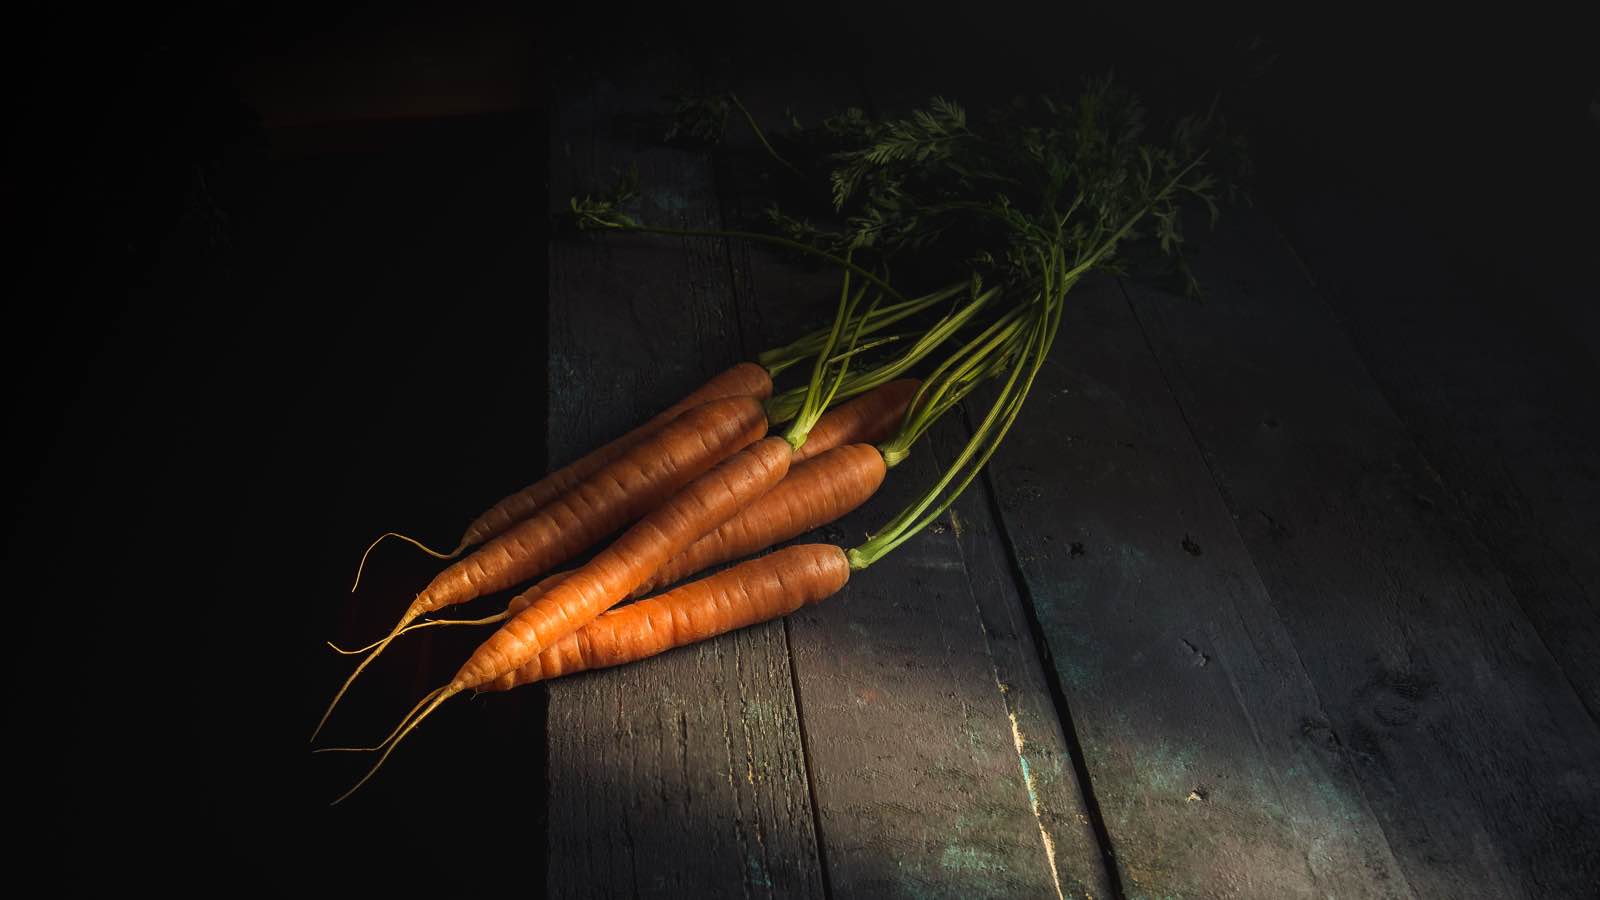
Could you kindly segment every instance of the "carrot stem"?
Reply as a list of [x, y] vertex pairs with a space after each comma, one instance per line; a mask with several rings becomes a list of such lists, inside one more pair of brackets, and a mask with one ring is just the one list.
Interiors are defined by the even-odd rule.
[[[867, 288], [863, 286], [852, 296], [850, 280], [851, 272], [846, 270], [842, 282], [838, 310], [828, 337], [818, 353], [811, 378], [806, 386], [803, 402], [784, 438], [794, 450], [798, 450], [836, 392], [848, 368], [848, 356], [841, 363], [837, 375], [830, 383], [824, 396], [824, 388], [831, 357], [838, 345], [840, 338]], [[854, 330], [851, 345], [852, 349], [859, 341], [861, 326], [865, 321], [864, 316]]]
[[905, 420], [900, 430], [880, 447], [887, 465], [892, 468], [908, 455], [910, 447], [947, 411], [989, 375], [996, 374], [1018, 348], [1017, 343], [1025, 322], [1022, 318], [1028, 307], [1020, 306], [1009, 311], [945, 360], [923, 381], [909, 405]]
[[[957, 283], [908, 301], [894, 303], [868, 312], [862, 317], [863, 335], [869, 335], [928, 309], [960, 293], [965, 287], [965, 283]], [[832, 331], [831, 326], [812, 332], [786, 345], [763, 352], [756, 357], [756, 362], [775, 375], [781, 370], [815, 355]]]
[[[914, 535], [949, 508], [987, 463], [1014, 422], [1050, 349], [1059, 326], [1066, 295], [1086, 273], [1104, 264], [1115, 252], [1118, 244], [1132, 233], [1134, 226], [1182, 184], [1182, 179], [1205, 158], [1203, 152], [1164, 184], [1149, 191], [1146, 202], [1113, 227], [1111, 223], [1097, 223], [1089, 251], [1078, 255], [1070, 266], [1063, 234], [1066, 217], [1056, 218], [1054, 237], [1037, 250], [1035, 294], [1027, 304], [1030, 324], [1021, 357], [984, 418], [953, 463], [933, 487], [894, 517], [883, 529], [846, 553], [853, 570], [864, 569]], [[939, 390], [962, 395], [976, 384], [976, 376], [992, 367], [975, 357], [951, 371], [951, 377], [935, 388], [932, 396], [947, 410], [954, 400], [939, 399]]]
[[[945, 510], [965, 488], [985, 464], [1014, 418], [1027, 391], [1025, 385], [1019, 394], [1016, 388], [1025, 367], [1016, 366], [984, 419], [952, 465], [929, 491], [901, 512], [880, 532], [871, 536], [866, 542], [848, 551], [847, 555], [854, 570], [864, 569], [914, 535]], [[1030, 335], [1029, 345], [1030, 351], [1041, 343], [1040, 335], [1045, 327], [1042, 316], [1035, 319], [1035, 326]], [[1033, 375], [1043, 360], [1042, 353], [1029, 354], [1034, 364], [1024, 384], [1031, 385]], [[957, 488], [946, 493], [948, 486], [965, 471]], [[976, 455], [977, 463], [968, 466]]]
[[[885, 345], [902, 341], [909, 337], [914, 336], [914, 333], [900, 333], [889, 335], [855, 346], [850, 349], [835, 355], [828, 360], [829, 365], [840, 363], [853, 358], [863, 353]], [[777, 364], [768, 371], [774, 377], [786, 369], [804, 360], [802, 359], [792, 359]]]
[[731, 91], [728, 94], [729, 99], [745, 118], [747, 124], [768, 154], [776, 161], [798, 176], [804, 177], [803, 173], [795, 166], [777, 152], [768, 141], [764, 131], [756, 121], [754, 117], [739, 99], [735, 93]]
[[[969, 322], [1001, 292], [998, 287], [975, 293], [965, 304], [945, 316], [896, 359], [877, 368], [860, 372], [845, 378], [836, 390], [835, 399], [846, 399], [876, 388], [898, 378]], [[803, 406], [809, 386], [774, 395], [766, 403], [769, 421], [776, 423], [786, 422], [795, 417]]]

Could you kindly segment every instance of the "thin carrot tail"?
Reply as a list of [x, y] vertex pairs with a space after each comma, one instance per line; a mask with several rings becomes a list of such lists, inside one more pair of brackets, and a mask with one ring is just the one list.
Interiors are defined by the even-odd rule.
[[412, 607], [404, 614], [399, 622], [389, 634], [385, 636], [348, 677], [332, 700], [319, 721], [309, 740], [314, 742], [336, 707], [354, 681], [378, 656], [393, 640], [406, 630], [407, 626], [421, 613]]
[[445, 560], [451, 560], [457, 557], [467, 546], [465, 540], [449, 553], [442, 553], [428, 547], [412, 537], [394, 532], [385, 532], [372, 542], [366, 549], [362, 555], [351, 591], [355, 591], [359, 585], [364, 568], [371, 551], [385, 538], [393, 537], [411, 544], [434, 558]]
[[422, 711], [414, 716], [409, 723], [404, 724], [391, 739], [387, 740], [388, 746], [374, 765], [357, 783], [329, 804], [330, 806], [338, 804], [347, 798], [371, 779], [386, 761], [401, 741], [437, 708], [444, 702], [464, 689], [461, 687], [451, 685], [436, 691], [434, 698]]
[[382, 741], [371, 747], [327, 747], [314, 749], [313, 753], [332, 752], [374, 752], [382, 749], [395, 739], [405, 725], [410, 722], [422, 707], [436, 697], [445, 688], [438, 688], [423, 696], [405, 715], [395, 727]]
[[[434, 626], [479, 625], [493, 624], [505, 621], [511, 614], [509, 610], [488, 617], [470, 620], [458, 619], [449, 620], [439, 619], [430, 619], [408, 625], [393, 634], [394, 638], [416, 630]], [[355, 649], [347, 649], [341, 648], [330, 641], [326, 642], [329, 647], [341, 655], [355, 655], [371, 651], [390, 638], [385, 637], [373, 642], [363, 647]]]

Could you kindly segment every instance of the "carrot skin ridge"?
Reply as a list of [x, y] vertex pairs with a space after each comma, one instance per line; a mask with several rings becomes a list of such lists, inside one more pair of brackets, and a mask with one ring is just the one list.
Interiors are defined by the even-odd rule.
[[[828, 466], [818, 467], [812, 463], [831, 453], [832, 444], [844, 441], [874, 442], [893, 432], [919, 382], [914, 379], [902, 379], [873, 390], [823, 415], [791, 462], [805, 460], [770, 490], [655, 570], [645, 582], [628, 593], [636, 597], [679, 580], [705, 568], [765, 548], [831, 522], [859, 506], [880, 487], [885, 471], [881, 457], [872, 447], [860, 447], [837, 456]], [[488, 622], [519, 615], [570, 573], [558, 573], [512, 599], [503, 617], [489, 617]], [[845, 482], [838, 475], [820, 481], [813, 476], [839, 466], [850, 466], [854, 470]], [[420, 613], [409, 615], [394, 634], [379, 642], [378, 653]], [[807, 472], [793, 485], [788, 484], [803, 468]]]
[[807, 544], [785, 548], [664, 593], [603, 614], [580, 630], [566, 636], [522, 666], [480, 687], [484, 691], [498, 691], [577, 672], [628, 663], [791, 613], [808, 603], [816, 603], [840, 591], [850, 578], [850, 566], [842, 548], [829, 544]]
[[714, 377], [679, 401], [636, 428], [530, 485], [500, 500], [469, 524], [454, 552], [479, 544], [500, 534], [546, 505], [692, 408], [725, 397], [748, 395], [764, 400], [770, 397], [773, 387], [771, 378], [766, 369], [752, 362], [741, 362]]
[[[881, 484], [887, 470], [877, 449], [863, 442], [824, 449], [829, 442], [856, 439], [874, 440], [893, 432], [918, 382], [908, 379], [888, 384], [823, 416], [805, 446], [813, 446], [813, 456], [799, 467], [789, 468], [800, 453], [792, 453], [781, 479], [736, 514], [652, 573], [652, 583], [670, 583], [692, 572], [790, 538], [842, 516], [869, 498]], [[802, 594], [756, 589], [759, 600], [722, 605], [731, 611], [721, 619], [695, 608], [694, 597], [703, 605], [709, 588], [689, 589], [718, 578], [718, 585], [731, 585], [731, 573], [768, 560], [767, 567], [780, 567], [784, 559], [798, 555], [801, 548], [788, 548], [659, 597], [601, 615], [520, 667], [472, 687], [473, 691], [507, 690], [523, 683], [590, 668], [616, 665], [792, 612], [805, 602], [815, 602], [838, 591], [851, 572], [842, 549], [828, 545], [806, 545], [810, 554], [823, 554], [823, 566], [837, 570], [833, 587]], [[573, 571], [555, 573], [513, 599], [504, 616], [515, 616], [573, 575]], [[404, 719], [388, 739], [398, 743], [437, 703], [410, 722]], [[669, 630], [653, 624], [664, 615], [676, 624], [687, 615], [689, 624]], [[618, 643], [616, 635], [632, 627], [635, 639]], [[673, 636], [665, 643], [650, 643], [657, 630]], [[464, 691], [459, 674], [450, 686]], [[747, 520], [734, 530], [727, 527], [738, 520]], [[638, 627], [646, 628], [646, 638], [638, 638]], [[827, 498], [821, 503], [806, 503], [820, 496]]]
[[541, 574], [592, 545], [598, 539], [647, 514], [712, 467], [761, 439], [768, 427], [759, 401], [747, 395], [710, 401], [684, 414], [647, 440], [642, 441], [529, 519], [524, 520], [441, 573], [414, 600], [405, 620], [512, 586]]
[[782, 482], [716, 530], [705, 535], [652, 574], [650, 578], [632, 592], [638, 597], [672, 584], [716, 564], [747, 556], [835, 521], [865, 503], [880, 488], [888, 470], [878, 449], [865, 443], [841, 446], [793, 467]]
[[[807, 487], [790, 486], [807, 464], [839, 446], [876, 443], [894, 433], [920, 383], [917, 379], [903, 379], [884, 385], [830, 411], [819, 420], [806, 441], [795, 453], [789, 473], [777, 487], [665, 564], [630, 595], [637, 597], [682, 579], [712, 565], [745, 556], [834, 521], [859, 506], [880, 486], [886, 470], [878, 454], [870, 449], [851, 451], [852, 461], [839, 460], [823, 468], [805, 468]], [[512, 616], [529, 606], [537, 594], [530, 592], [513, 598], [507, 609]], [[852, 465], [854, 470], [822, 478], [820, 473]], [[855, 479], [844, 483], [834, 479]]]
[[[882, 455], [872, 446], [895, 432], [920, 381], [901, 378], [829, 411], [818, 423], [794, 457], [794, 464], [782, 482], [713, 532], [708, 533], [663, 566], [631, 594], [637, 598], [717, 564], [761, 550], [832, 522], [858, 507], [880, 487], [887, 471]], [[602, 615], [512, 674], [504, 675], [481, 690], [504, 690], [540, 678], [638, 659], [655, 652], [599, 664], [586, 663], [599, 631], [620, 624], [615, 618], [641, 605], [637, 603]], [[526, 607], [518, 597], [512, 602], [514, 612]], [[793, 612], [792, 608], [747, 624]], [[672, 602], [655, 597], [651, 604]], [[665, 645], [662, 649], [682, 645], [681, 641]], [[739, 623], [714, 633], [744, 626]], [[643, 611], [629, 615], [650, 615]]]
[[450, 683], [460, 690], [476, 687], [525, 663], [547, 646], [578, 629], [621, 600], [673, 556], [732, 517], [783, 479], [789, 468], [793, 452], [784, 438], [771, 437], [754, 444], [696, 479], [625, 532], [614, 543], [507, 622], [472, 654]]
[[451, 565], [418, 594], [389, 634], [367, 655], [340, 687], [311, 735], [313, 742], [356, 678], [418, 617], [442, 607], [462, 603], [533, 578], [585, 549], [603, 536], [644, 515], [721, 461], [760, 440], [768, 428], [762, 403], [751, 396], [734, 396], [696, 406], [601, 469], [535, 515], [494, 538], [470, 556]]
[[796, 451], [795, 462], [800, 463], [839, 446], [856, 443], [876, 444], [893, 434], [904, 417], [907, 406], [920, 385], [919, 379], [900, 379], [884, 385], [842, 404], [822, 417], [810, 431], [805, 442]]

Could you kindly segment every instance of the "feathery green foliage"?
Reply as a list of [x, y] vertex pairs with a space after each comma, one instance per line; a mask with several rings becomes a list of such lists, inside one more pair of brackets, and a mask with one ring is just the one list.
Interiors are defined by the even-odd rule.
[[[932, 423], [990, 378], [1004, 382], [970, 440], [938, 482], [850, 555], [853, 567], [864, 568], [927, 525], [970, 483], [1010, 429], [1054, 340], [1068, 292], [1093, 271], [1122, 272], [1127, 247], [1139, 242], [1172, 261], [1192, 296], [1201, 291], [1184, 262], [1184, 207], [1199, 206], [1214, 224], [1222, 201], [1237, 197], [1237, 181], [1217, 174], [1249, 175], [1244, 142], [1229, 134], [1215, 107], [1157, 126], [1135, 94], [1107, 76], [1088, 80], [1074, 97], [1034, 94], [976, 115], [940, 96], [903, 116], [879, 119], [850, 107], [809, 128], [797, 126], [780, 140], [821, 161], [805, 182], [825, 200], [824, 225], [775, 205], [766, 211], [773, 232], [759, 239], [828, 260], [848, 273], [834, 326], [774, 353], [818, 355], [810, 385], [771, 398], [768, 412], [800, 416], [792, 436], [799, 438], [831, 398], [848, 396], [897, 377], [947, 339], [970, 326], [980, 330], [931, 371], [914, 397], [900, 432], [880, 447], [890, 465], [900, 460]], [[861, 336], [952, 288], [910, 300], [875, 275], [899, 257], [967, 260], [970, 299], [940, 319], [895, 359], [872, 366], [858, 365]], [[673, 133], [716, 143], [736, 108], [774, 161], [800, 175], [732, 93], [719, 97], [678, 99]], [[588, 227], [648, 231], [624, 211], [637, 187], [625, 180], [604, 196], [573, 201], [573, 213]], [[848, 280], [853, 273], [880, 287], [880, 297], [859, 317]]]

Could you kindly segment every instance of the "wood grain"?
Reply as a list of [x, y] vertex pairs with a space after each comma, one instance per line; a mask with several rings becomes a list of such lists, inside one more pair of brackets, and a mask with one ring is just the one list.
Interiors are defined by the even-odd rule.
[[1114, 282], [1096, 277], [1073, 290], [1052, 358], [1041, 372], [1021, 418], [989, 469], [1014, 557], [1051, 653], [1054, 671], [1069, 707], [1127, 896], [1405, 897], [1407, 890], [1341, 747], [1329, 737], [1326, 716], [1133, 317]]
[[[1409, 220], [1379, 213], [1362, 191], [1314, 195], [1286, 212], [1285, 229], [1315, 278], [1316, 287], [1346, 327], [1366, 367], [1432, 469], [1438, 473], [1593, 717], [1600, 717], [1600, 418], [1594, 415], [1600, 368], [1578, 334], [1557, 328], [1547, 293], [1580, 290], [1575, 273], [1567, 282], [1524, 271], [1509, 275], [1510, 259], [1469, 266], [1455, 262], [1455, 249]], [[1360, 233], [1359, 253], [1350, 236]]]
[[[558, 897], [660, 896], [805, 897], [823, 894], [783, 628], [772, 623], [637, 663], [549, 684], [549, 894]], [[724, 245], [720, 241], [607, 235], [550, 245], [550, 462], [559, 465], [644, 419], [741, 357]], [[627, 71], [576, 78], [557, 94], [552, 131], [552, 205], [637, 161], [643, 187], [641, 217], [684, 227], [715, 227], [720, 221], [708, 163], [702, 154], [659, 147], [659, 133], [642, 117], [684, 70], [643, 60]]]
[[[956, 533], [949, 527], [923, 534], [855, 577], [844, 592], [818, 606], [799, 611], [788, 624], [823, 852], [835, 896], [1012, 897], [1014, 896], [1103, 896], [1105, 880], [1098, 850], [1080, 826], [1082, 809], [1070, 765], [1061, 767], [1059, 734], [1047, 695], [1026, 696], [1043, 682], [1002, 682], [1000, 672], [1038, 664], [1028, 656], [1032, 646], [1016, 646], [1006, 663], [997, 663], [974, 592], [998, 595], [1002, 602], [1017, 602], [1010, 586], [979, 579], [967, 570]], [[734, 276], [750, 343], [766, 347], [792, 338], [825, 320], [837, 296], [840, 275], [833, 270], [782, 261], [761, 247], [734, 245]], [[847, 103], [860, 102], [858, 89], [846, 79], [825, 72], [801, 73], [791, 81], [742, 80], [736, 87], [743, 103], [774, 134], [784, 126], [786, 110], [809, 122]], [[729, 220], [756, 226], [761, 212], [783, 189], [786, 175], [776, 170], [742, 122], [731, 125], [720, 170]], [[942, 459], [925, 443], [891, 473], [877, 497], [820, 536], [849, 548], [934, 483]], [[1034, 743], [1028, 744], [1013, 725], [1013, 708], [1044, 717], [1024, 720]], [[947, 444], [960, 425], [945, 423]], [[980, 579], [1010, 576], [993, 570]]]
[[1413, 889], [1422, 896], [1578, 896], [1600, 881], [1600, 864], [1588, 849], [1600, 842], [1600, 735], [1563, 672], [1449, 495], [1361, 364], [1344, 333], [1306, 281], [1281, 239], [1261, 215], [1242, 210], [1203, 244], [1195, 267], [1211, 294], [1202, 304], [1134, 284], [1127, 291], [1279, 613], [1328, 712], [1333, 736], [1350, 751], [1363, 788]]

